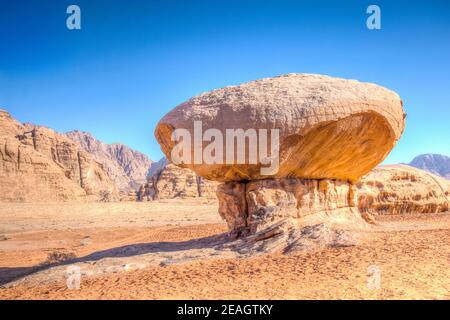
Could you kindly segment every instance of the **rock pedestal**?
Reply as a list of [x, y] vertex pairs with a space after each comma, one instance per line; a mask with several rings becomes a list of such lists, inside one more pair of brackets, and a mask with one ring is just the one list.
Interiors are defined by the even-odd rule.
[[219, 185], [217, 192], [219, 203], [219, 214], [227, 222], [230, 232], [230, 236], [235, 239], [244, 239], [241, 245], [245, 249], [253, 251], [271, 251], [275, 249], [279, 251], [289, 251], [307, 246], [342, 246], [353, 245], [356, 240], [354, 236], [350, 231], [360, 230], [369, 226], [359, 213], [356, 202], [355, 187], [350, 183], [337, 180], [324, 179], [320, 180], [313, 180], [292, 178], [268, 179], [244, 183], [230, 182]]

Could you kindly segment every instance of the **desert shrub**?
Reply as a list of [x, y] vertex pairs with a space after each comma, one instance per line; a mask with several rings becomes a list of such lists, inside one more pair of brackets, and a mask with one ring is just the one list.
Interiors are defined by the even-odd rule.
[[99, 201], [102, 202], [112, 202], [113, 200], [112, 192], [104, 190], [106, 191], [101, 191], [99, 194]]
[[51, 251], [53, 252], [49, 253], [46, 260], [43, 264], [51, 264], [60, 263], [75, 259], [77, 257], [76, 256], [73, 252], [57, 251]]

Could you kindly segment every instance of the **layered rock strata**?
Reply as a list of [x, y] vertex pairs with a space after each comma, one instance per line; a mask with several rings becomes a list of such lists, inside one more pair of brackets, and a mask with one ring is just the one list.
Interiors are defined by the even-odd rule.
[[390, 165], [386, 166], [377, 167], [359, 181], [356, 186], [357, 200], [357, 204], [359, 211], [365, 213], [385, 215], [419, 213], [440, 213], [449, 211], [450, 205], [450, 181], [420, 169], [405, 165]]

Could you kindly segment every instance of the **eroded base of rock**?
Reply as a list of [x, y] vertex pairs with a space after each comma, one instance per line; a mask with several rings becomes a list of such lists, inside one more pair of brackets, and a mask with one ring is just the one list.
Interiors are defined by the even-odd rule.
[[272, 179], [253, 181], [246, 183], [231, 182], [220, 185], [217, 192], [219, 203], [219, 213], [227, 222], [230, 232], [230, 237], [235, 239], [224, 246], [245, 253], [251, 254], [269, 252], [279, 252], [288, 253], [293, 251], [327, 247], [327, 246], [338, 247], [355, 245], [369, 225], [358, 210], [355, 197], [354, 187], [351, 183], [335, 180], [314, 180], [291, 178], [284, 179]]

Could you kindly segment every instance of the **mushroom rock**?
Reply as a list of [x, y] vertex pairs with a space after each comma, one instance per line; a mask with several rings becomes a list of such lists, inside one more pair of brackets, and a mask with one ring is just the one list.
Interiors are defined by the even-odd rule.
[[[277, 77], [258, 80], [205, 93], [181, 104], [161, 119], [155, 131], [155, 136], [168, 159], [172, 161], [172, 152], [178, 142], [171, 139], [175, 129], [185, 129], [194, 137], [197, 123], [201, 123], [202, 133], [211, 128], [222, 133], [223, 155], [229, 145], [227, 129], [270, 131], [268, 148], [272, 157], [277, 153], [278, 169], [266, 174], [263, 169], [268, 165], [259, 157], [256, 163], [249, 161], [252, 149], [245, 144], [245, 163], [195, 161], [176, 164], [192, 170], [200, 177], [225, 183], [218, 187], [219, 212], [229, 225], [231, 234], [249, 241], [262, 240], [258, 245], [271, 238], [270, 246], [285, 250], [308, 238], [308, 233], [302, 233], [306, 227], [321, 226], [319, 235], [313, 232], [310, 238], [327, 238], [322, 243], [339, 243], [345, 237], [334, 231], [336, 225], [363, 225], [357, 206], [353, 184], [386, 158], [401, 136], [405, 125], [405, 115], [402, 101], [396, 93], [378, 85], [320, 75], [304, 74], [290, 74]], [[198, 159], [198, 146], [193, 141], [189, 150], [191, 159]], [[270, 140], [273, 130], [277, 130], [279, 146], [272, 149], [274, 140]], [[200, 146], [203, 151], [211, 141], [203, 138]], [[285, 240], [273, 242], [275, 238]]]

